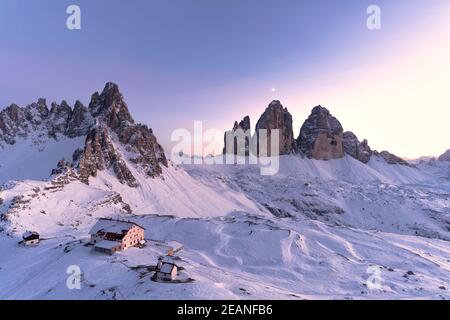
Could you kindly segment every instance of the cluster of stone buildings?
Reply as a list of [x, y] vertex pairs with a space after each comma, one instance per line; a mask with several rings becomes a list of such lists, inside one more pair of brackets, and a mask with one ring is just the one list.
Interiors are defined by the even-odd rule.
[[[94, 251], [111, 255], [119, 251], [122, 251], [132, 247], [138, 247], [142, 246], [146, 243], [145, 238], [145, 228], [134, 222], [130, 221], [116, 220], [105, 218], [101, 218], [95, 224], [89, 232], [90, 238], [90, 244], [94, 246]], [[167, 257], [159, 259], [155, 269], [155, 280], [163, 282], [176, 280], [178, 273], [178, 267], [170, 257], [179, 251], [183, 249], [183, 245], [177, 242], [173, 241], [168, 244]], [[40, 235], [36, 232], [28, 231], [23, 234], [23, 241], [20, 242], [27, 246], [37, 245], [40, 241]]]

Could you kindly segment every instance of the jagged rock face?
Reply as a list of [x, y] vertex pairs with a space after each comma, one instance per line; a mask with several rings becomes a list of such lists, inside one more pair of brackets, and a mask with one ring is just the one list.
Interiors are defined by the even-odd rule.
[[0, 112], [0, 146], [2, 142], [12, 145], [16, 142], [15, 138], [21, 134], [24, 135], [26, 134], [26, 130], [25, 123], [26, 125], [25, 113], [23, 109], [14, 104], [13, 104]]
[[71, 138], [77, 137], [79, 136], [86, 135], [90, 128], [94, 123], [94, 121], [88, 110], [81, 102], [77, 100], [74, 107], [73, 111], [69, 117], [66, 129], [66, 135]]
[[126, 150], [133, 155], [129, 160], [151, 177], [159, 176], [162, 172], [162, 165], [168, 167], [168, 162], [162, 147], [158, 142], [151, 129], [144, 125], [135, 123], [129, 112], [123, 97], [117, 85], [112, 83], [107, 83], [101, 94], [97, 92], [93, 94], [92, 99], [89, 105], [89, 110], [92, 116], [97, 118], [102, 123], [103, 123], [115, 133], [116, 133], [120, 142], [125, 145]]
[[34, 125], [38, 125], [42, 123], [46, 120], [49, 115], [49, 110], [46, 103], [46, 99], [40, 98], [37, 103], [33, 103], [25, 108], [25, 112], [26, 118], [28, 121]]
[[[261, 143], [267, 143], [267, 155], [272, 155], [271, 136], [271, 130], [279, 129], [279, 154], [284, 155], [292, 153], [295, 149], [295, 145], [293, 136], [292, 117], [288, 110], [281, 105], [280, 101], [274, 100], [268, 107], [257, 122], [256, 129], [256, 136], [258, 140], [258, 145]], [[267, 142], [259, 141], [260, 137], [260, 133], [258, 131], [262, 129], [267, 130]], [[258, 146], [258, 155], [260, 155], [260, 149]]]
[[72, 115], [72, 108], [68, 105], [66, 101], [62, 101], [61, 105], [55, 104], [57, 103], [53, 103], [50, 111], [48, 120], [49, 124], [48, 129], [49, 136], [56, 138], [55, 137], [59, 134], [65, 134], [67, 126], [68, 121]]
[[[245, 131], [251, 130], [251, 125], [250, 118], [249, 116], [245, 116], [242, 121], [238, 124], [238, 128], [240, 128]], [[235, 127], [232, 129], [236, 129], [236, 124], [238, 123], [235, 123]]]
[[34, 103], [24, 108], [18, 107], [17, 105], [13, 104], [7, 108], [0, 112], [0, 148], [6, 144], [12, 145], [16, 143], [17, 138], [24, 138], [34, 131], [38, 131], [41, 135], [49, 133], [47, 119], [49, 115], [49, 111], [46, 105], [45, 99], [39, 99], [37, 103]]
[[70, 162], [66, 162], [65, 159], [61, 159], [58, 163], [56, 168], [52, 170], [52, 175], [60, 175], [65, 174], [71, 169], [72, 165]]
[[86, 136], [85, 149], [75, 151], [73, 155], [73, 164], [60, 162], [52, 173], [54, 175], [62, 175], [77, 169], [81, 181], [88, 183], [90, 176], [96, 176], [98, 171], [112, 168], [119, 181], [134, 187], [137, 186], [137, 182], [120, 153], [115, 147], [116, 143], [124, 147], [126, 151], [128, 161], [134, 164], [136, 168], [151, 177], [159, 176], [162, 172], [162, 166], [169, 166], [163, 149], [158, 142], [151, 129], [144, 125], [135, 123], [129, 112], [123, 97], [115, 83], [107, 83], [101, 94], [97, 92], [93, 94], [88, 109], [78, 100], [73, 109], [64, 101], [60, 104], [52, 103], [50, 111], [47, 107], [45, 99], [41, 99], [23, 109], [14, 104], [0, 112], [0, 149], [6, 144], [15, 144], [18, 137], [26, 137], [32, 133], [32, 137], [35, 143], [45, 142], [47, 138], [58, 140], [64, 137], [72, 138]]
[[115, 131], [127, 126], [134, 124], [134, 121], [129, 112], [123, 97], [117, 85], [113, 83], [107, 83], [101, 95], [97, 92], [93, 94], [89, 106], [89, 111], [93, 117], [98, 117], [106, 123], [108, 127]]
[[17, 138], [25, 138], [34, 132], [34, 138], [36, 143], [48, 136], [53, 139], [58, 139], [65, 136], [72, 138], [86, 135], [93, 124], [93, 119], [87, 115], [87, 109], [83, 107], [79, 101], [73, 110], [64, 100], [60, 105], [52, 103], [50, 111], [47, 107], [45, 99], [39, 99], [37, 103], [32, 104], [22, 108], [14, 104], [0, 112], [0, 148], [6, 144], [12, 145], [16, 143]]
[[122, 183], [127, 184], [132, 187], [136, 187], [137, 183], [136, 179], [130, 171], [119, 153], [115, 148], [108, 133], [108, 129], [100, 126], [94, 128], [88, 133], [83, 154], [80, 156], [78, 166], [80, 180], [89, 185], [89, 177], [96, 177], [98, 171], [112, 168], [118, 180]]
[[127, 146], [127, 151], [131, 152], [135, 155], [130, 158], [130, 161], [134, 163], [145, 171], [148, 176], [152, 177], [159, 176], [162, 172], [161, 164], [166, 167], [169, 165], [162, 146], [158, 142], [151, 129], [146, 126], [141, 124], [124, 127], [119, 134], [119, 140]]
[[374, 155], [382, 157], [388, 164], [398, 164], [402, 165], [411, 166], [408, 162], [401, 158], [387, 151], [383, 151], [381, 152], [374, 151], [373, 153]]
[[[251, 131], [251, 125], [249, 116], [247, 116], [240, 122], [235, 121], [233, 129], [225, 133], [224, 138], [224, 144], [223, 153], [226, 154], [227, 152], [235, 155], [248, 156], [249, 154], [251, 134], [250, 129]], [[235, 138], [235, 135], [238, 130], [241, 130], [244, 135], [244, 143], [240, 145], [239, 144], [237, 135]], [[231, 140], [231, 134], [233, 134], [232, 144], [228, 148], [230, 150], [227, 150], [227, 137], [229, 135]], [[243, 147], [238, 150], [238, 149], [239, 146]]]
[[343, 130], [342, 126], [338, 120], [330, 114], [330, 113], [325, 107], [318, 106], [312, 109], [312, 113], [302, 126], [297, 141], [298, 148], [308, 157], [318, 160], [327, 160], [341, 158], [344, 156], [343, 138]]
[[348, 131], [343, 133], [343, 143], [344, 151], [351, 156], [356, 159], [364, 163], [368, 163], [372, 155], [372, 151], [369, 146], [367, 140], [360, 142], [356, 135], [352, 132]]
[[437, 159], [440, 161], [449, 161], [450, 163], [450, 149], [448, 150], [442, 155]]

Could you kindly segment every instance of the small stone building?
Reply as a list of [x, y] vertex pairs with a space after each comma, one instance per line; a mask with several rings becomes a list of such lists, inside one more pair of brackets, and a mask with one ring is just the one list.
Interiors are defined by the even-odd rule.
[[23, 244], [28, 246], [35, 245], [39, 244], [40, 240], [40, 235], [36, 232], [28, 231], [24, 233], [22, 237], [23, 239]]
[[92, 228], [89, 233], [91, 237], [91, 243], [94, 245], [95, 251], [111, 254], [132, 247], [137, 246], [144, 241], [145, 232], [145, 228], [133, 222], [129, 221], [116, 220], [101, 218], [97, 222]]
[[176, 280], [176, 278], [178, 274], [178, 266], [172, 262], [166, 261], [162, 260], [164, 259], [159, 259], [158, 264], [156, 270], [155, 279], [158, 281], [171, 281]]

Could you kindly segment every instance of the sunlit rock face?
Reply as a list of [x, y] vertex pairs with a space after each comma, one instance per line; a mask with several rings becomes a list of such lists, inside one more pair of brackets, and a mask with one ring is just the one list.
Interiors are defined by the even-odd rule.
[[343, 133], [343, 145], [345, 153], [364, 163], [368, 163], [372, 155], [372, 151], [368, 144], [367, 139], [360, 142], [356, 135], [352, 132], [348, 131]]
[[343, 136], [343, 128], [339, 121], [334, 117], [333, 117], [327, 109], [321, 106], [318, 106], [313, 109], [311, 114], [301, 127], [300, 134], [297, 140], [298, 149], [306, 156], [317, 160], [328, 160], [340, 158], [344, 157]]
[[[279, 100], [274, 100], [269, 105], [256, 124], [256, 139], [258, 139], [258, 146], [261, 135], [259, 134], [259, 130], [267, 130], [267, 141], [260, 141], [267, 144], [267, 155], [273, 154], [272, 149], [271, 140], [272, 130], [277, 129], [279, 130], [279, 155], [285, 155], [290, 154], [295, 151], [295, 142], [293, 136], [292, 117], [287, 108], [284, 108]], [[258, 147], [258, 156], [261, 153]]]

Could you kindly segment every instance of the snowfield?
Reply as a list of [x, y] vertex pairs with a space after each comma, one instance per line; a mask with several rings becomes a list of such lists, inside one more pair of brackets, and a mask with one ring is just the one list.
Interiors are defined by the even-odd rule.
[[[419, 164], [415, 167], [389, 165], [380, 158], [375, 157], [366, 165], [348, 156], [340, 160], [316, 161], [294, 156], [283, 156], [280, 160], [280, 172], [274, 176], [261, 176], [258, 165], [170, 165], [160, 178], [147, 178], [130, 165], [140, 187], [131, 188], [118, 182], [111, 172], [103, 171], [87, 185], [68, 178], [56, 182], [49, 174], [63, 153], [69, 159], [73, 150], [82, 146], [83, 141], [74, 139], [41, 146], [18, 143], [15, 150], [0, 149], [0, 213], [2, 217], [0, 237], [0, 299], [418, 299], [450, 299], [450, 163], [432, 161]], [[134, 248], [109, 256], [94, 252], [88, 242], [88, 231], [100, 216], [131, 220], [145, 227], [147, 243], [144, 248]], [[182, 277], [194, 279], [186, 283], [167, 284], [150, 281], [158, 256], [165, 255], [169, 241], [179, 241], [185, 248], [175, 256]], [[25, 247], [18, 244], [25, 230], [38, 231], [43, 239], [37, 247]], [[69, 277], [68, 268], [75, 265], [82, 271], [81, 289], [70, 290], [66, 284]]]
[[[221, 218], [201, 219], [146, 216], [133, 217], [135, 221], [147, 227], [148, 246], [143, 249], [133, 248], [112, 256], [92, 252], [92, 247], [86, 246], [88, 238], [84, 235], [88, 228], [82, 228], [70, 235], [60, 235], [44, 241], [40, 246], [31, 248], [20, 247], [14, 239], [5, 237], [0, 243], [0, 249], [8, 258], [1, 262], [0, 278], [2, 286], [0, 298], [5, 299], [349, 299], [377, 299], [382, 298], [405, 299], [412, 298], [449, 299], [448, 286], [450, 279], [450, 248], [446, 241], [378, 232], [371, 232], [327, 225], [316, 221], [300, 221], [295, 223], [252, 216], [242, 213], [235, 213]], [[151, 281], [151, 268], [164, 250], [150, 239], [167, 242], [174, 239], [183, 243], [186, 248], [178, 256], [176, 261], [195, 282], [183, 284], [164, 284]], [[84, 274], [80, 290], [69, 290], [66, 285], [67, 278], [66, 269], [72, 265], [78, 265]], [[381, 288], [369, 291], [366, 282], [370, 275], [366, 272], [370, 266], [380, 266]]]

